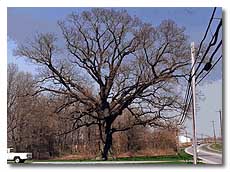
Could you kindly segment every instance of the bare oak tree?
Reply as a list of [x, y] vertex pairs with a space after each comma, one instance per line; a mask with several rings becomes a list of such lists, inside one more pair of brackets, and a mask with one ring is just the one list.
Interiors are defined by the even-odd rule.
[[[185, 29], [177, 26], [177, 24], [170, 20], [163, 21], [159, 26], [155, 27], [142, 21], [136, 17], [130, 16], [127, 12], [122, 10], [118, 11], [111, 9], [93, 9], [79, 14], [72, 13], [63, 21], [58, 22], [60, 27], [65, 41], [66, 47], [59, 48], [57, 42], [57, 37], [53, 34], [49, 33], [36, 35], [35, 39], [18, 47], [16, 51], [16, 55], [26, 57], [43, 68], [40, 75], [39, 86], [39, 91], [47, 91], [59, 96], [65, 97], [65, 103], [57, 109], [57, 113], [68, 108], [72, 110], [70, 118], [74, 122], [71, 130], [65, 132], [67, 133], [84, 126], [89, 126], [94, 125], [99, 128], [101, 140], [104, 146], [102, 152], [102, 159], [108, 160], [108, 153], [112, 144], [112, 137], [113, 133], [127, 130], [137, 125], [163, 126], [179, 115], [179, 110], [182, 106], [178, 92], [178, 86], [180, 82], [180, 78], [186, 77], [186, 70], [190, 61], [189, 48], [187, 37], [184, 33]], [[122, 111], [128, 111], [136, 119], [127, 125], [114, 125], [115, 120], [124, 113]]]

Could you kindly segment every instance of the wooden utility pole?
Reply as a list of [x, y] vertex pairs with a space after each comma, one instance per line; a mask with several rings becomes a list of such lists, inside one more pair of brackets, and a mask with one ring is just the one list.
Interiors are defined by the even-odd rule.
[[191, 77], [192, 81], [191, 79], [192, 93], [193, 107], [192, 114], [192, 118], [193, 134], [193, 164], [197, 164], [197, 146], [196, 129], [196, 102], [195, 98], [196, 99], [195, 82], [195, 45], [193, 41], [191, 44], [191, 63], [192, 61], [191, 67], [192, 65], [191, 73], [192, 79]]
[[213, 132], [213, 136], [214, 142], [216, 145], [216, 140], [215, 127], [215, 121], [214, 120], [210, 121], [212, 122]]
[[221, 142], [222, 140], [222, 111], [221, 110], [217, 111], [219, 112], [220, 126], [220, 132]]

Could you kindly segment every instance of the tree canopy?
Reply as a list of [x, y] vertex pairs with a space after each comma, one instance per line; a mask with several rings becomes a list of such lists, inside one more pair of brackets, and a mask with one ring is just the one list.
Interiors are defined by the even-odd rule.
[[[45, 33], [37, 34], [34, 39], [18, 47], [16, 51], [16, 55], [25, 57], [29, 59], [34, 63], [42, 67], [39, 77], [38, 86], [38, 92], [46, 91], [55, 95], [63, 98], [63, 104], [57, 108], [57, 114], [68, 109], [74, 122], [71, 130], [65, 132], [67, 133], [81, 127], [94, 125], [98, 127], [103, 145], [102, 158], [107, 161], [109, 151], [112, 144], [112, 137], [113, 133], [127, 130], [137, 125], [152, 126], [167, 126], [180, 115], [180, 110], [183, 106], [181, 97], [178, 93], [179, 86], [181, 82], [181, 78], [185, 78], [189, 74], [188, 69], [190, 62], [190, 50], [188, 42], [188, 38], [185, 34], [185, 28], [178, 26], [173, 20], [165, 20], [158, 26], [153, 26], [140, 20], [139, 18], [131, 16], [124, 10], [117, 10], [109, 9], [95, 8], [90, 11], [85, 11], [80, 14], [74, 13], [70, 14], [65, 20], [57, 22], [60, 28], [65, 42], [65, 47], [58, 46], [57, 41], [59, 39], [54, 33]], [[131, 114], [133, 118], [131, 122], [117, 126], [115, 122], [118, 117], [124, 115], [124, 112]]]

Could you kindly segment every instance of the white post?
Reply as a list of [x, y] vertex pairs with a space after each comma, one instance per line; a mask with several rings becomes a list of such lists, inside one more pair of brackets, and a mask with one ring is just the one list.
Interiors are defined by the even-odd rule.
[[215, 127], [214, 120], [210, 121], [212, 122], [213, 130], [213, 136], [214, 142], [216, 145], [216, 140]]
[[219, 110], [219, 114], [220, 122], [220, 136], [222, 142], [222, 115], [221, 110]]
[[195, 82], [195, 63], [194, 65], [195, 61], [195, 46], [193, 41], [191, 44], [191, 55], [192, 69], [191, 74], [192, 78], [191, 82], [192, 90], [192, 98], [193, 102], [192, 115], [193, 135], [193, 164], [197, 164], [197, 146], [196, 129], [196, 102], [195, 98], [196, 99]]

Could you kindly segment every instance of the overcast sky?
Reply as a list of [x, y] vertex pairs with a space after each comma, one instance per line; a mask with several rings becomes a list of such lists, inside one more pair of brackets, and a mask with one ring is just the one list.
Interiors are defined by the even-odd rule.
[[[48, 32], [53, 32], [60, 36], [60, 30], [57, 25], [57, 21], [63, 19], [72, 12], [81, 12], [85, 10], [89, 10], [89, 8], [8, 8], [8, 63], [14, 62], [19, 65], [19, 69], [24, 71], [35, 72], [35, 67], [21, 59], [19, 59], [13, 56], [13, 51], [17, 45], [32, 37], [35, 33]], [[130, 15], [135, 15], [143, 21], [150, 23], [154, 26], [156, 26], [160, 24], [163, 19], [172, 19], [180, 26], [187, 28], [185, 33], [189, 36], [189, 40], [194, 42], [198, 45], [202, 39], [210, 18], [213, 8], [125, 8]], [[197, 133], [211, 136], [213, 132], [211, 123], [211, 119], [215, 121], [216, 132], [218, 136], [220, 132], [219, 117], [217, 110], [222, 109], [222, 64], [221, 60], [218, 64], [202, 84], [197, 88], [203, 96], [204, 100], [198, 102], [200, 108], [197, 114]], [[214, 33], [217, 20], [215, 20], [211, 28], [208, 38], [210, 38], [213, 30]], [[191, 121], [187, 119], [186, 125], [190, 134], [191, 132]], [[216, 17], [221, 17], [222, 13], [221, 8], [217, 8]]]

